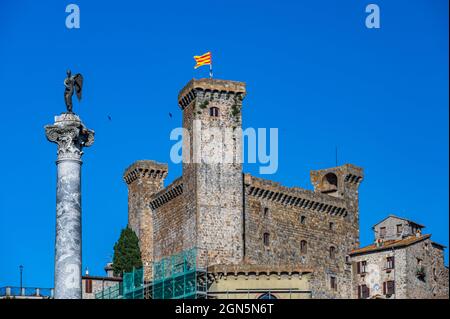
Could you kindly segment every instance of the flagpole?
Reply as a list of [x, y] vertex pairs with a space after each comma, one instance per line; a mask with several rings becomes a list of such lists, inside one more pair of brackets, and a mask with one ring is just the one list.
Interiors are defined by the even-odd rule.
[[211, 58], [210, 65], [210, 77], [212, 80], [213, 76], [212, 63], [212, 59]]

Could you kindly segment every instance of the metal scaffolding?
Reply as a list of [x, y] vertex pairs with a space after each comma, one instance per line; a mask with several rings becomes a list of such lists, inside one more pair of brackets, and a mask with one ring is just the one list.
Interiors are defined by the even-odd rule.
[[207, 297], [207, 269], [197, 267], [197, 249], [193, 248], [163, 259], [153, 264], [153, 268], [152, 299], [201, 299]]
[[122, 282], [102, 290], [95, 294], [95, 299], [202, 299], [207, 297], [207, 269], [197, 267], [197, 249], [195, 248], [162, 259], [153, 264], [153, 281], [149, 283], [144, 283], [144, 273], [143, 268], [133, 270], [132, 272], [124, 273]]
[[95, 293], [95, 299], [144, 299], [144, 289], [143, 272], [143, 268], [138, 268], [140, 269], [135, 269], [131, 272], [125, 272], [123, 275], [123, 281], [115, 285], [104, 289], [99, 292]]

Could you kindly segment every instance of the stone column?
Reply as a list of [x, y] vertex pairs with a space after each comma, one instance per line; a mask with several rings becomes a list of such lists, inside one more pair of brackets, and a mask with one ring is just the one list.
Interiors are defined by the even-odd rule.
[[81, 260], [81, 190], [81, 163], [82, 149], [93, 144], [94, 140], [94, 131], [87, 129], [83, 124], [78, 116], [72, 113], [64, 113], [55, 117], [55, 124], [45, 126], [46, 135], [48, 140], [58, 145], [57, 162], [56, 227], [55, 256], [55, 299], [81, 299], [82, 293], [81, 270], [82, 265]]

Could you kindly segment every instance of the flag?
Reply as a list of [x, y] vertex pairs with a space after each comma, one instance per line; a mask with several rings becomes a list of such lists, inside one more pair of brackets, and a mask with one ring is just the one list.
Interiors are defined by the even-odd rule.
[[211, 60], [211, 52], [208, 52], [200, 56], [194, 56], [195, 62], [196, 60], [196, 64], [194, 67], [195, 69], [201, 66], [206, 65], [212, 65]]

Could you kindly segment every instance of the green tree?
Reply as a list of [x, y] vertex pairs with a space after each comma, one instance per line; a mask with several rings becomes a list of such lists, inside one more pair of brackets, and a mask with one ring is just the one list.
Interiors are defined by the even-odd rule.
[[142, 264], [141, 255], [139, 247], [139, 242], [138, 238], [135, 233], [131, 228], [127, 227], [121, 231], [120, 237], [114, 246], [113, 266], [113, 271], [115, 276], [122, 276], [124, 272], [131, 272], [135, 268], [141, 268]]

